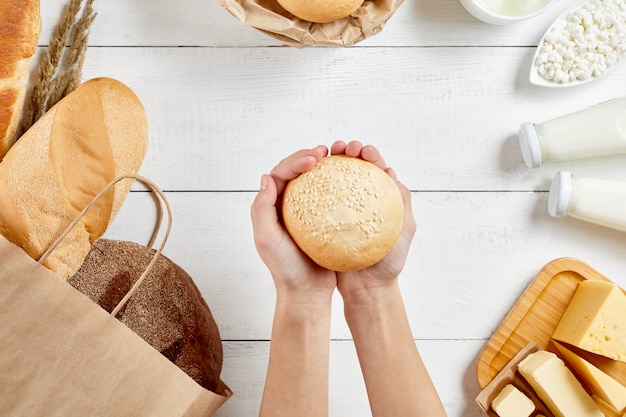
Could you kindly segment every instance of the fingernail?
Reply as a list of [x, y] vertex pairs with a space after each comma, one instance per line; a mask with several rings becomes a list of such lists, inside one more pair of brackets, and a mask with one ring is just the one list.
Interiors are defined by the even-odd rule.
[[263, 175], [261, 178], [261, 183], [260, 190], [266, 190], [268, 187], [268, 180], [267, 175]]

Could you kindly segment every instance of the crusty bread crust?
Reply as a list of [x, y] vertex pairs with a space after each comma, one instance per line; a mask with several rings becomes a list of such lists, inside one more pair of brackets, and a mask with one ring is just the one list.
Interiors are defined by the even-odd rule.
[[344, 18], [355, 12], [360, 7], [364, 0], [277, 0], [282, 7], [289, 12], [300, 19], [316, 23], [327, 23]]
[[390, 176], [372, 163], [356, 158], [335, 155], [324, 158], [311, 170], [289, 182], [284, 192], [282, 209], [283, 219], [286, 228], [300, 249], [319, 265], [331, 270], [340, 271], [348, 271], [364, 269], [380, 261], [395, 245], [401, 233], [404, 222], [404, 208], [402, 198], [398, 187]]
[[17, 129], [24, 105], [24, 100], [30, 73], [30, 65], [35, 52], [41, 29], [41, 21], [39, 0], [2, 0], [0, 4], [0, 162], [14, 142]]
[[[54, 106], [26, 132], [10, 150], [0, 164], [0, 233], [11, 242], [25, 250], [32, 258], [38, 259], [96, 195], [113, 179], [124, 174], [137, 174], [146, 152], [148, 139], [147, 120], [143, 107], [136, 95], [121, 82], [108, 78], [97, 78], [84, 83]], [[94, 243], [106, 230], [119, 210], [131, 187], [130, 181], [118, 183], [90, 209], [80, 222], [43, 264], [61, 277], [65, 279], [77, 270]]]

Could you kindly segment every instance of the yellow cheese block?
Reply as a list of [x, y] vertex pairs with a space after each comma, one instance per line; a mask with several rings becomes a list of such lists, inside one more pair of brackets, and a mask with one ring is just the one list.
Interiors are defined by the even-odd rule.
[[626, 363], [626, 296], [620, 288], [612, 282], [592, 280], [585, 280], [579, 284], [569, 304], [552, 336], [553, 339], [564, 342], [590, 352]]
[[529, 355], [519, 363], [518, 369], [521, 374], [556, 417], [605, 417], [598, 406], [569, 369], [565, 366], [564, 362], [553, 353], [541, 350]]
[[529, 417], [535, 409], [534, 402], [512, 384], [507, 384], [493, 400], [491, 406], [499, 417]]
[[593, 394], [597, 396], [609, 404], [621, 414], [626, 407], [626, 387], [604, 372], [562, 345], [555, 342], [556, 347], [568, 365]]

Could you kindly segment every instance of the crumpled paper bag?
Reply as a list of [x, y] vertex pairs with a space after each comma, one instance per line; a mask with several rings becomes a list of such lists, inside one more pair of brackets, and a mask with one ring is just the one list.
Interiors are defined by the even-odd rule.
[[32, 258], [24, 251], [0, 235], [0, 336], [2, 352], [0, 356], [0, 416], [57, 417], [115, 416], [186, 417], [210, 417], [234, 394], [220, 379], [214, 393], [201, 386], [185, 372], [115, 317], [150, 271], [160, 255], [170, 232], [172, 219], [170, 206], [164, 193], [150, 180], [134, 175], [122, 175], [107, 184], [91, 201], [51, 246], [40, 261], [51, 253], [94, 204], [118, 182], [127, 178], [132, 178], [142, 183], [154, 193], [158, 208], [157, 222], [149, 247], [154, 244], [166, 211], [167, 226], [160, 243], [146, 269], [111, 314]]
[[233, 394], [222, 381], [215, 392], [206, 390], [126, 326], [0, 235], [0, 339], [3, 343], [0, 358], [0, 416], [52, 417], [127, 416], [172, 417], [207, 417], [213, 415]]
[[380, 32], [388, 21], [404, 0], [365, 0], [359, 9], [350, 16], [330, 23], [313, 23], [297, 18], [285, 10], [274, 0], [219, 0], [223, 7], [243, 23], [259, 30], [289, 46], [302, 47], [317, 45], [324, 46], [349, 46], [361, 41], [373, 34]]

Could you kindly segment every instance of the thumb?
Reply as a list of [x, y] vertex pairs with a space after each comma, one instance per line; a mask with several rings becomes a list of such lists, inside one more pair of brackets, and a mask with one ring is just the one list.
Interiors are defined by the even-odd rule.
[[251, 206], [251, 216], [255, 243], [259, 249], [265, 248], [271, 243], [272, 237], [276, 233], [277, 227], [280, 228], [276, 206], [277, 200], [277, 188], [274, 179], [269, 175], [263, 175], [261, 179], [261, 187]]

